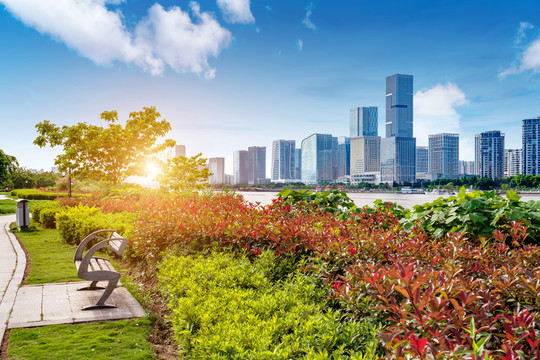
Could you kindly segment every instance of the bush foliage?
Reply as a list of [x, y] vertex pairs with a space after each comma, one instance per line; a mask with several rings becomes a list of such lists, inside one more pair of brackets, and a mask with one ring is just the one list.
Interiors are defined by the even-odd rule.
[[103, 229], [113, 229], [122, 235], [128, 237], [130, 234], [134, 218], [134, 214], [130, 213], [104, 213], [98, 208], [80, 205], [62, 210], [56, 214], [56, 225], [61, 237], [64, 242], [77, 245], [89, 234], [95, 231]]

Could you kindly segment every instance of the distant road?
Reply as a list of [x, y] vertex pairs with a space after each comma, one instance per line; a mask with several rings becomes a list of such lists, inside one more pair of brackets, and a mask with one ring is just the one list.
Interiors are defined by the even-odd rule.
[[[373, 206], [373, 202], [378, 199], [389, 202], [394, 202], [406, 208], [411, 208], [415, 205], [425, 204], [423, 203], [431, 202], [440, 197], [447, 197], [450, 195], [418, 194], [381, 193], [362, 193], [352, 192], [347, 194], [354, 202], [358, 206]], [[266, 192], [237, 192], [242, 195], [243, 195], [246, 200], [252, 202], [258, 202], [262, 205], [267, 205], [271, 203], [273, 198], [275, 198], [278, 192], [276, 191], [270, 191]], [[540, 200], [540, 194], [528, 195], [522, 195], [522, 201], [535, 200]]]

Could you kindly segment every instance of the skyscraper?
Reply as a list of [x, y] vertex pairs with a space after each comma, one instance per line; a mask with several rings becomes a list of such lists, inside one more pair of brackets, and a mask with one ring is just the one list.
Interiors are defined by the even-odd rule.
[[351, 154], [350, 147], [351, 138], [343, 136], [337, 137], [338, 146], [337, 153], [338, 151], [337, 158], [338, 156], [337, 163], [337, 171], [336, 178], [342, 177], [350, 174], [350, 158]]
[[331, 182], [335, 180], [337, 171], [337, 139], [329, 134], [314, 134], [302, 140], [302, 182], [306, 184], [317, 184], [326, 181]]
[[295, 178], [295, 140], [274, 140], [272, 146], [272, 176], [271, 178], [272, 182], [292, 182]]
[[248, 184], [248, 167], [249, 169], [248, 150], [239, 150], [233, 152], [233, 178], [234, 176], [233, 184]]
[[442, 134], [429, 135], [429, 173], [433, 175], [436, 178], [457, 178], [459, 175], [459, 134], [442, 133]]
[[378, 108], [371, 106], [369, 107], [357, 107], [350, 109], [350, 137], [365, 136], [378, 136]]
[[505, 135], [499, 131], [487, 131], [475, 136], [476, 146], [475, 162], [477, 158], [479, 162], [478, 169], [480, 173], [479, 176], [484, 177], [489, 177], [493, 179], [502, 178], [504, 174], [504, 143]]
[[224, 171], [225, 167], [225, 158], [221, 157], [214, 158], [208, 158], [208, 168], [211, 174], [209, 178], [209, 184], [221, 184], [225, 183], [225, 175]]
[[252, 185], [256, 185], [265, 181], [266, 177], [266, 147], [253, 146], [248, 148], [248, 184]]
[[522, 170], [524, 175], [536, 175], [540, 174], [539, 168], [540, 150], [539, 144], [540, 138], [540, 117], [529, 119], [524, 119], [522, 122], [522, 154], [523, 168]]
[[522, 168], [523, 163], [522, 158], [522, 149], [505, 149], [504, 162], [504, 177], [512, 177], [523, 173]]
[[395, 183], [402, 184], [406, 182], [413, 183], [416, 179], [416, 140], [413, 136], [413, 75], [396, 74], [386, 78], [386, 138], [381, 139], [381, 181], [388, 183]]
[[386, 78], [386, 137], [400, 137], [413, 138], [413, 75], [396, 74]]
[[429, 172], [429, 151], [427, 146], [417, 146], [416, 149], [416, 174], [420, 173], [424, 174]]
[[301, 180], [302, 176], [302, 171], [301, 173], [302, 165], [302, 152], [301, 148], [299, 149], [295, 149], [295, 174], [294, 179], [299, 180]]

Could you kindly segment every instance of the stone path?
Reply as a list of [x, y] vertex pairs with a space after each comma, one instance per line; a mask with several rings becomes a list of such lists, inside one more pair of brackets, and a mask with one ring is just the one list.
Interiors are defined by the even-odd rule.
[[[85, 291], [77, 291], [77, 288], [87, 286], [88, 282], [76, 282], [20, 286], [23, 279], [26, 262], [26, 256], [15, 236], [9, 232], [9, 225], [15, 221], [15, 215], [0, 216], [0, 343], [7, 329], [58, 324], [74, 323], [142, 317], [147, 315], [144, 310], [133, 296], [123, 287], [117, 287], [109, 298], [106, 304], [114, 304], [118, 308], [82, 311], [81, 307], [96, 303], [103, 290]], [[72, 271], [76, 271], [74, 266]]]

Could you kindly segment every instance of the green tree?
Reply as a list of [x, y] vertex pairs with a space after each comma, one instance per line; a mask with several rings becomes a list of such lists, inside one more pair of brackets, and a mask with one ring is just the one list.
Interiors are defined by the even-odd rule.
[[5, 154], [3, 150], [0, 149], [0, 185], [3, 185], [2, 191], [5, 186], [11, 187], [12, 185], [10, 179], [10, 174], [16, 170], [18, 166], [17, 159], [13, 156]]
[[158, 175], [156, 180], [160, 183], [160, 187], [165, 190], [179, 191], [200, 190], [207, 186], [208, 177], [211, 175], [206, 165], [208, 159], [202, 158], [202, 152], [192, 157], [178, 156], [168, 160], [162, 167], [162, 174]]
[[143, 107], [143, 111], [131, 112], [124, 126], [118, 123], [118, 111], [104, 111], [100, 118], [110, 123], [108, 127], [104, 127], [82, 123], [59, 127], [46, 120], [36, 125], [39, 136], [34, 140], [34, 144], [43, 147], [48, 145], [52, 147], [61, 146], [64, 152], [56, 157], [55, 162], [61, 172], [69, 172], [75, 177], [99, 180], [116, 185], [133, 175], [144, 175], [144, 164], [149, 157], [175, 144], [174, 140], [167, 140], [160, 144], [156, 144], [157, 140], [167, 134], [171, 129], [170, 123], [164, 119], [159, 121], [161, 116], [155, 107]]

